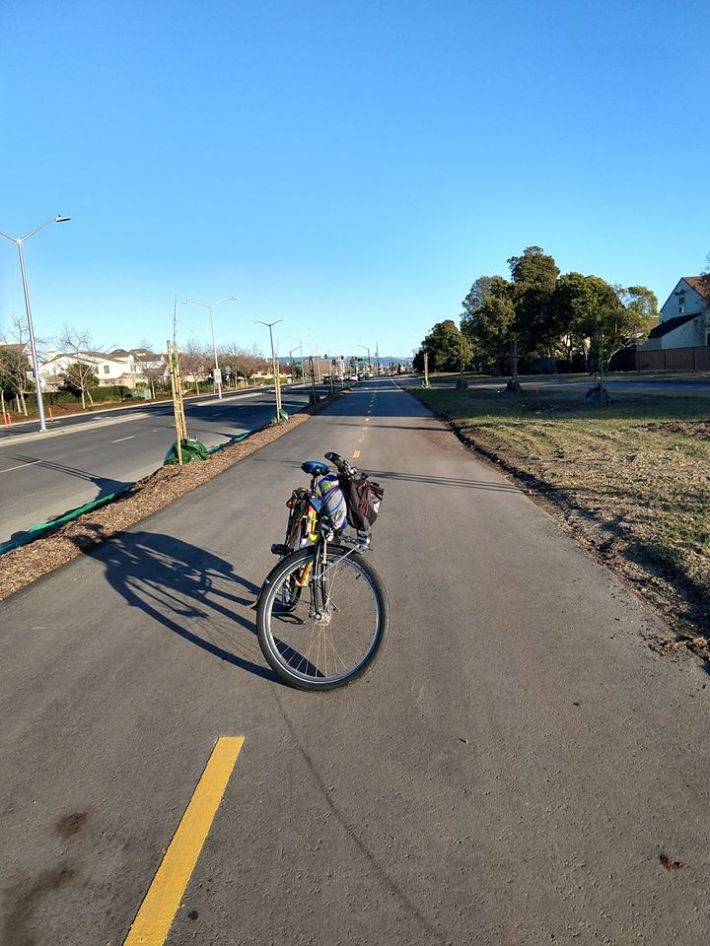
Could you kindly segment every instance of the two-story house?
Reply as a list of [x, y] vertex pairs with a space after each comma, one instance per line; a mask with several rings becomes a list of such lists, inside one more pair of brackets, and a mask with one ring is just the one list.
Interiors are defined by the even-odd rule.
[[638, 370], [662, 370], [666, 369], [703, 370], [710, 369], [710, 276], [689, 276], [681, 278], [660, 311], [661, 321], [651, 330], [647, 341], [636, 348], [636, 365]]
[[148, 352], [142, 348], [129, 350], [117, 349], [109, 353], [96, 351], [81, 352], [78, 356], [72, 353], [49, 352], [49, 358], [40, 368], [40, 375], [43, 389], [50, 391], [59, 389], [69, 367], [78, 361], [91, 365], [98, 379], [99, 386], [119, 385], [133, 389], [139, 384], [148, 384], [147, 369], [165, 368], [166, 364], [165, 356]]

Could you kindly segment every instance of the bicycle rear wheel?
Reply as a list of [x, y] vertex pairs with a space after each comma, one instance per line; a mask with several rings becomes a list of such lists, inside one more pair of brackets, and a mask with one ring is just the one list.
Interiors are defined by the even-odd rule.
[[[326, 690], [347, 685], [363, 674], [378, 657], [389, 627], [389, 602], [381, 580], [370, 564], [351, 548], [328, 546], [328, 559], [324, 569], [320, 565], [315, 546], [296, 551], [277, 564], [264, 582], [257, 614], [258, 639], [264, 656], [275, 673], [289, 685], [306, 690]], [[296, 598], [290, 591], [295, 585], [302, 592]]]

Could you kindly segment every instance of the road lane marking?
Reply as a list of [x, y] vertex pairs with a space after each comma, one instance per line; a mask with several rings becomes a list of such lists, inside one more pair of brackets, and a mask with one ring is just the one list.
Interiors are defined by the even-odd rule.
[[111, 441], [112, 444], [123, 442], [132, 439], [134, 439], [136, 435], [132, 435], [125, 437], [121, 438]]
[[23, 468], [32, 465], [43, 462], [41, 459], [36, 459], [38, 460], [31, 461], [0, 471], [0, 474], [9, 472]]
[[353, 452], [352, 457], [354, 459], [358, 459], [360, 456], [360, 451], [361, 450], [357, 449]]
[[219, 737], [181, 821], [124, 942], [124, 946], [163, 946], [184, 893], [244, 742], [244, 737]]

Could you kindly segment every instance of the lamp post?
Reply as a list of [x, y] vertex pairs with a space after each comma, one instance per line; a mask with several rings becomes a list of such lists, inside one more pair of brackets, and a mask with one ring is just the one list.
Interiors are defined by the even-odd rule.
[[368, 357], [368, 374], [371, 370], [371, 363], [370, 348], [367, 346], [359, 345], [356, 347], [359, 347], [367, 351]]
[[302, 343], [299, 339], [299, 345], [294, 347], [293, 349], [289, 350], [289, 356], [291, 368], [292, 378], [292, 384], [294, 380], [293, 363], [292, 353], [300, 348], [301, 354], [301, 369], [302, 375], [304, 375], [303, 366], [303, 349]]
[[69, 221], [69, 217], [61, 215], [56, 215], [33, 229], [22, 237], [17, 238], [0, 231], [0, 235], [17, 245], [18, 251], [30, 342], [33, 375], [35, 383], [37, 404], [40, 423], [40, 431], [46, 431], [46, 426], [37, 352], [30, 302], [22, 249], [22, 244], [32, 236], [52, 223], [61, 223]]
[[280, 373], [277, 369], [273, 340], [273, 334], [272, 330], [274, 325], [284, 320], [277, 320], [273, 322], [268, 322], [257, 320], [254, 324], [262, 324], [269, 328], [271, 350], [272, 362], [272, 370], [274, 377], [276, 408], [276, 424], [280, 423], [282, 411], [281, 404], [280, 379]]
[[207, 309], [209, 313], [214, 359], [214, 387], [216, 387], [219, 399], [223, 399], [222, 388], [221, 372], [219, 367], [217, 351], [215, 340], [214, 325], [212, 311], [214, 307], [226, 301], [236, 301], [237, 297], [231, 296], [216, 302], [210, 303], [205, 303], [194, 300], [185, 300], [182, 304], [193, 304]]

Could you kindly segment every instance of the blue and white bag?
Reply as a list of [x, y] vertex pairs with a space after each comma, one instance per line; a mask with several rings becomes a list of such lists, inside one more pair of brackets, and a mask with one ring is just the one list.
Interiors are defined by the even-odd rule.
[[347, 524], [347, 509], [345, 497], [341, 488], [338, 476], [334, 474], [329, 474], [319, 479], [318, 488], [323, 500], [323, 507], [334, 529], [339, 530], [344, 529]]

